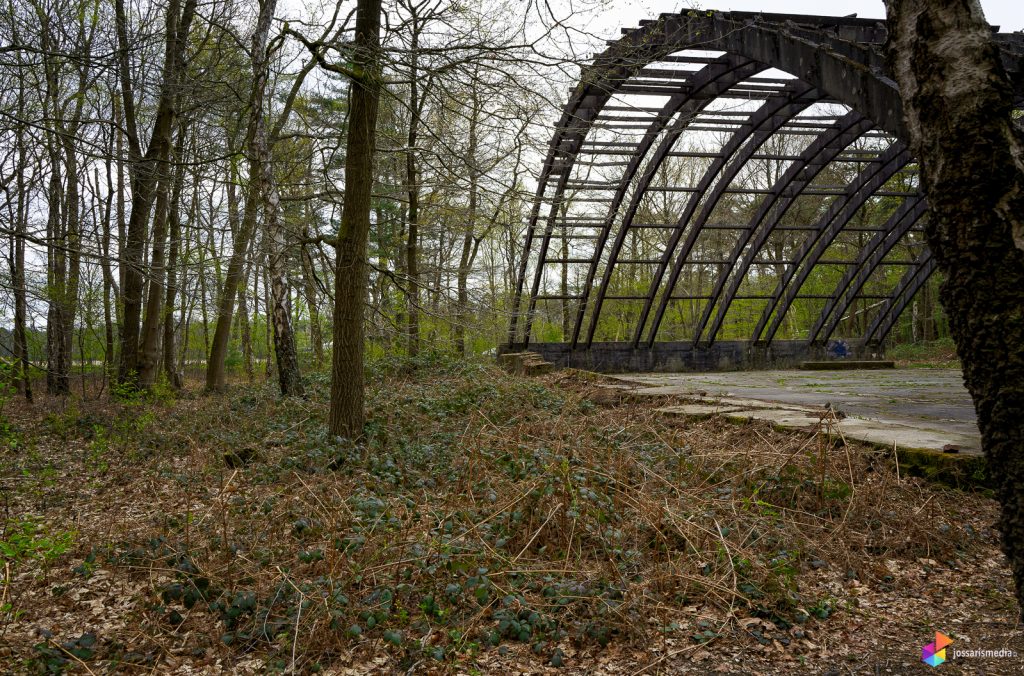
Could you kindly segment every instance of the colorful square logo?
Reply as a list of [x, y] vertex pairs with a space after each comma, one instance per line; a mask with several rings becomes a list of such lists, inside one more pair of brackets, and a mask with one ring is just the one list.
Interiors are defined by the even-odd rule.
[[922, 647], [922, 661], [930, 666], [935, 667], [946, 661], [946, 653], [945, 648], [953, 643], [952, 639], [940, 632], [935, 632], [935, 641]]

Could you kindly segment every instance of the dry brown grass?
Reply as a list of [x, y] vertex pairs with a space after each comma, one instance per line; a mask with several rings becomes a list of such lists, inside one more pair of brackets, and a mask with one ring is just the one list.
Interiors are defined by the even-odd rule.
[[[585, 668], [615, 656], [635, 671], [730, 655], [772, 656], [789, 664], [820, 656], [822, 636], [856, 616], [870, 595], [898, 593], [908, 569], [954, 572], [994, 557], [993, 504], [985, 498], [901, 478], [880, 456], [833, 435], [829, 417], [814, 431], [784, 434], [761, 424], [665, 420], [652, 408], [571, 373], [528, 382], [489, 367], [441, 363], [417, 370], [382, 369], [373, 380], [367, 440], [358, 444], [327, 438], [322, 381], [314, 379], [311, 399], [281, 401], [265, 387], [239, 387], [227, 396], [185, 398], [169, 404], [79, 404], [41, 424], [39, 410], [15, 412], [24, 446], [4, 463], [7, 521], [37, 514], [51, 533], [74, 530], [76, 547], [42, 574], [38, 563], [19, 563], [7, 587], [21, 615], [3, 627], [11, 661], [26, 670], [45, 668], [238, 671], [339, 669], [506, 670], [507, 664]], [[1010, 596], [995, 593], [991, 602], [1006, 607]]]

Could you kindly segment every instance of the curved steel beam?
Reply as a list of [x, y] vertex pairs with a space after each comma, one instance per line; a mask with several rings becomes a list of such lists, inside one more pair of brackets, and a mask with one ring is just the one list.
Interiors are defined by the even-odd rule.
[[[716, 303], [718, 311], [708, 333], [708, 343], [713, 342], [737, 293], [753, 262], [786, 213], [803, 191], [826, 166], [859, 137], [873, 127], [873, 123], [855, 111], [851, 111], [832, 127], [824, 131], [801, 153], [800, 160], [792, 164], [775, 183], [750, 222], [744, 236], [738, 239], [729, 258], [732, 262], [726, 272], [719, 275], [694, 335], [694, 343], [699, 342]], [[736, 261], [742, 257], [740, 265], [736, 268]], [[727, 281], [730, 285], [722, 297]], [[765, 221], [770, 212], [773, 217]]]
[[[635, 331], [634, 345], [638, 342], [649, 311], [672, 252], [681, 235], [690, 216], [722, 167], [739, 148], [744, 147], [745, 156], [752, 154], [764, 141], [746, 146], [742, 145], [753, 137], [768, 136], [811, 103], [813, 99], [801, 100], [795, 106], [785, 97], [771, 97], [760, 107], [751, 113], [747, 121], [738, 127], [702, 177], [688, 201], [686, 206], [660, 259]], [[680, 136], [686, 129], [689, 121], [680, 119], [679, 124], [665, 137], [649, 163], [625, 213], [600, 286], [591, 319], [587, 341], [588, 347], [593, 340], [601, 309], [615, 265], [628, 232], [640, 204], [658, 170]], [[808, 86], [794, 83], [786, 89], [797, 99], [801, 99], [812, 91]], [[769, 132], [762, 127], [769, 124]], [[782, 111], [793, 114], [782, 115]]]
[[931, 254], [930, 250], [926, 250], [918, 258], [917, 265], [906, 273], [894, 291], [886, 307], [880, 311], [866, 331], [863, 338], [864, 344], [880, 344], [887, 336], [906, 307], [920, 289], [929, 279], [937, 267], [937, 263]]
[[[854, 58], [863, 63], [882, 63], [871, 49], [858, 46], [827, 33], [823, 44], [813, 42], [805, 35], [797, 35], [789, 21], [766, 23], [762, 15], [688, 12], [663, 16], [640, 29], [631, 31], [598, 56], [581, 72], [581, 80], [564, 109], [545, 162], [528, 228], [510, 322], [510, 343], [514, 343], [522, 301], [522, 293], [543, 197], [555, 169], [560, 171], [558, 195], [564, 190], [571, 164], [596, 114], [623, 82], [657, 57], [689, 48], [721, 51], [769, 64], [791, 73], [831, 94], [851, 107], [864, 109], [885, 127], [889, 121], [901, 128], [902, 122], [899, 108], [875, 111], [876, 105], [861, 105], [863, 99], [880, 102], [893, 99], [894, 83], [876, 74], [876, 68], [858, 71], [848, 80], [848, 60]], [[536, 289], [531, 289], [531, 308], [527, 313], [523, 343], [528, 343]], [[846, 84], [840, 91], [830, 91], [831, 78]], [[854, 22], [867, 32], [875, 22]], [[552, 200], [551, 213], [557, 212], [557, 198]]]
[[[645, 22], [642, 28], [628, 32], [585, 67], [579, 83], [563, 111], [541, 173], [518, 273], [509, 332], [510, 343], [515, 343], [529, 266], [533, 256], [544, 201], [550, 201], [545, 237], [540, 246], [539, 267], [543, 268], [554, 215], [558, 211], [573, 163], [594, 120], [611, 95], [628, 79], [649, 63], [674, 52], [689, 49], [720, 51], [784, 70], [876, 122], [878, 127], [900, 138], [907, 138], [898, 93], [879, 49], [885, 38], [884, 24], [877, 20], [732, 12], [708, 12], [688, 11], [673, 15], [662, 15], [657, 21]], [[1011, 46], [1015, 90], [1024, 90], [1020, 53], [1021, 41], [1014, 36], [996, 36], [1004, 39], [1000, 47], [1005, 62]], [[527, 341], [540, 275], [534, 278], [523, 341]], [[777, 295], [754, 335], [758, 338], [779, 301]], [[768, 335], [769, 341], [777, 329], [777, 321]], [[544, 197], [554, 184], [554, 196]], [[596, 249], [594, 256], [598, 260], [602, 252]]]
[[[582, 100], [572, 100], [567, 105], [555, 134], [549, 146], [549, 151], [543, 166], [528, 224], [513, 303], [509, 332], [509, 344], [515, 344], [518, 320], [521, 312], [523, 290], [544, 196], [553, 177], [557, 176], [556, 196], [563, 193], [575, 157], [596, 113], [594, 108], [581, 108]], [[528, 344], [530, 336], [530, 319], [535, 303], [536, 283], [531, 293], [526, 325], [522, 343]], [[552, 198], [551, 213], [557, 212], [558, 200]], [[551, 229], [551, 216], [549, 212], [546, 229]], [[599, 103], [604, 104], [607, 98]]]
[[[881, 128], [899, 137], [908, 138], [902, 116], [902, 107], [895, 81], [883, 74], [888, 70], [879, 49], [885, 32], [878, 32], [878, 21], [856, 26], [863, 30], [854, 40], [877, 41], [873, 45], [844, 40], [839, 31], [829, 32], [813, 25], [820, 17], [799, 17], [762, 14], [689, 11], [678, 15], [662, 15], [657, 22], [640, 29], [646, 39], [657, 41], [668, 39], [675, 44], [739, 54], [782, 70], [823, 91], [872, 120]], [[807, 19], [810, 27], [801, 29], [794, 20]]]
[[[690, 116], [702, 110], [724, 92], [736, 84], [766, 69], [766, 66], [747, 61], [739, 61], [738, 57], [726, 55], [721, 62], [705, 68], [685, 80], [688, 92], [674, 96], [664, 107], [658, 118], [660, 124], [652, 125], [634, 153], [626, 170], [620, 179], [618, 188], [606, 215], [582, 291], [571, 340], [572, 347], [577, 344], [586, 311], [590, 293], [601, 257], [614, 223], [616, 214], [642, 161], [659, 135], [674, 116], [675, 122], [667, 133], [678, 135], [680, 127], [686, 127]], [[607, 283], [607, 272], [601, 286], [593, 315], [598, 316]], [[617, 238], [613, 250], [616, 254], [621, 246], [621, 238]], [[612, 262], [606, 270], [611, 270]], [[661, 160], [656, 154], [655, 159]]]
[[927, 201], [921, 197], [915, 200], [905, 200], [897, 210], [891, 215], [886, 224], [859, 253], [856, 262], [850, 266], [836, 287], [818, 319], [809, 334], [809, 342], [814, 343], [821, 332], [823, 334], [821, 342], [827, 342], [837, 327], [843, 316], [852, 305], [861, 290], [891, 251], [917, 223], [927, 210]]
[[[809, 106], [822, 98], [820, 93], [798, 81], [794, 86], [808, 87], [802, 91], [794, 91], [792, 97], [774, 110], [765, 108], [757, 127], [748, 136], [729, 139], [737, 145], [723, 153], [722, 163], [717, 162], [710, 167], [702, 179], [701, 189], [692, 195], [686, 209], [678, 221], [675, 233], [665, 251], [663, 261], [653, 282], [650, 297], [652, 301], [660, 285], [664, 270], [684, 230], [689, 233], [677, 255], [648, 334], [648, 345], [653, 344], [681, 272], [708, 218], [729, 187], [733, 179], [762, 145], [783, 125]], [[731, 159], [739, 145], [746, 142], [742, 152], [723, 168], [725, 161]], [[687, 227], [698, 204], [702, 207], [692, 226]], [[716, 183], [710, 194], [705, 194], [713, 179]], [[642, 330], [643, 322], [637, 326]], [[646, 313], [641, 318], [646, 321]], [[700, 201], [706, 195], [707, 199]]]
[[[661, 42], [643, 39], [637, 30], [615, 42], [581, 72], [581, 78], [566, 104], [549, 146], [549, 151], [542, 168], [527, 230], [510, 321], [509, 344], [516, 343], [517, 323], [521, 313], [523, 289], [544, 196], [553, 177], [557, 177], [555, 196], [551, 198], [546, 230], [549, 231], [577, 154], [597, 115], [621, 84], [658, 57], [679, 50]], [[528, 344], [537, 288], [536, 279], [530, 297], [530, 305], [523, 334], [523, 344]], [[543, 261], [547, 252], [544, 244], [538, 260]]]
[[[579, 131], [564, 138], [559, 148], [564, 157], [565, 170], [561, 173], [557, 183], [555, 195], [551, 198], [543, 237], [538, 255], [537, 273], [532, 284], [524, 330], [524, 345], [528, 344], [532, 326], [532, 322], [544, 264], [554, 224], [564, 193], [571, 169], [585, 137], [600, 109], [596, 108], [580, 109], [578, 121], [585, 123]], [[524, 249], [524, 258], [522, 274], [525, 277], [526, 265], [530, 249], [527, 245]], [[531, 235], [537, 224], [532, 219], [530, 231]], [[538, 198], [536, 207], [539, 214], [539, 205], [543, 198]]]
[[[656, 295], [673, 252], [695, 210], [714, 179], [739, 148], [767, 123], [767, 132], [769, 136], [817, 99], [808, 96], [812, 90], [804, 90], [800, 95], [795, 91], [790, 95], [799, 98], [806, 97], [806, 101], [797, 102], [780, 97], [769, 98], [762, 106], [752, 113], [742, 128], [737, 130], [705, 172], [689, 199], [658, 264], [634, 333], [632, 344], [636, 346], [640, 340]], [[630, 225], [643, 195], [638, 188], [634, 196], [634, 203], [623, 222]], [[646, 189], [660, 165], [660, 158], [658, 165], [649, 170], [650, 175], [641, 187]], [[748, 158], [762, 144], [748, 146], [744, 156]], [[677, 139], [673, 139], [664, 148], [665, 156]], [[590, 333], [592, 341], [594, 330], [593, 325]], [[792, 114], [779, 114], [785, 111]], [[674, 287], [674, 281], [668, 292]], [[742, 129], [747, 132], [741, 135]]]
[[752, 339], [758, 340], [768, 320], [773, 320], [764, 335], [763, 342], [771, 342], [800, 290], [819, 260], [835, 238], [845, 227], [863, 205], [896, 173], [911, 160], [903, 143], [895, 142], [880, 155], [878, 163], [862, 171], [848, 187], [844, 198], [833, 203], [824, 217], [820, 219], [812, 235], [805, 238], [792, 263], [788, 265], [781, 280], [773, 293], [773, 300], [766, 305]]

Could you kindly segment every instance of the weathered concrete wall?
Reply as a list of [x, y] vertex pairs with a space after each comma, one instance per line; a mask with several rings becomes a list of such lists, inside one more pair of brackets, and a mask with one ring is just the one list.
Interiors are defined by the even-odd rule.
[[639, 346], [634, 348], [628, 343], [594, 343], [588, 348], [580, 346], [573, 350], [569, 343], [531, 343], [527, 346], [519, 345], [503, 345], [498, 348], [498, 354], [528, 350], [539, 354], [546, 360], [558, 366], [577, 368], [606, 373], [653, 372], [703, 372], [792, 368], [807, 360], [848, 359], [875, 359], [884, 356], [878, 346], [868, 347], [848, 341], [839, 341], [823, 345], [811, 345], [805, 341], [774, 341], [769, 345], [754, 344], [749, 341], [718, 341], [710, 345], [694, 345], [688, 342], [657, 342], [653, 347]]

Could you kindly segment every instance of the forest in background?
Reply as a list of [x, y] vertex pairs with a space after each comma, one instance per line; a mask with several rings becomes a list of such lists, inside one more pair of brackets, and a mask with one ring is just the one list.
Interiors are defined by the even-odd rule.
[[[71, 375], [100, 375], [147, 388], [160, 379], [179, 387], [186, 372], [205, 377], [208, 389], [223, 386], [225, 374], [270, 374], [284, 354], [283, 392], [302, 379], [289, 373], [322, 368], [330, 359], [337, 254], [331, 241], [341, 224], [350, 101], [354, 12], [344, 3], [300, 11], [292, 6], [180, 0], [163, 3], [86, 0], [73, 2], [10, 2], [0, 15], [0, 131], [2, 269], [3, 349], [23, 392], [27, 381], [44, 376], [48, 393], [68, 393]], [[597, 38], [577, 28], [601, 8], [584, 4], [561, 16], [546, 6], [399, 1], [386, 7], [380, 50], [381, 88], [368, 241], [367, 348], [372, 355], [438, 350], [457, 354], [490, 352], [505, 338], [537, 172], [559, 104]], [[585, 273], [567, 263], [548, 291], [564, 299], [538, 303], [537, 339], [563, 341]], [[739, 189], [716, 207], [720, 222], [747, 219], [787, 162], [765, 159], [751, 164], [736, 180]], [[824, 265], [810, 277], [779, 336], [801, 338], [844, 268]], [[925, 288], [895, 333], [899, 342], [947, 336], [934, 280]], [[890, 266], [871, 279], [839, 331], [853, 336], [868, 323], [875, 293], [887, 292], [903, 270]], [[612, 302], [600, 319], [597, 340], [622, 340], [631, 334], [638, 306]], [[664, 222], [682, 210], [685, 193], [654, 192], [642, 203], [637, 222]], [[659, 334], [661, 340], [684, 339], [700, 312], [700, 301], [675, 304]], [[660, 170], [666, 184], [691, 185], [708, 163], [695, 155], [669, 159]], [[626, 247], [632, 259], [654, 259], [666, 246], [666, 231], [633, 230]], [[629, 265], [616, 275], [609, 290], [618, 296], [645, 293], [653, 267]], [[737, 300], [721, 335], [745, 338], [760, 311], [755, 301]], [[708, 292], [718, 266], [690, 266], [678, 285], [694, 297]], [[783, 223], [812, 222], [833, 199], [824, 194], [804, 198]], [[725, 259], [732, 241], [714, 230], [695, 248], [695, 259]], [[864, 244], [865, 233], [846, 232], [829, 249], [828, 258], [851, 260]], [[899, 198], [879, 196], [859, 211], [857, 225], [884, 220]], [[747, 281], [743, 293], [766, 293], [783, 273], [782, 263]], [[776, 136], [765, 151], [793, 155], [810, 137]], [[783, 262], [800, 240], [783, 232], [771, 242], [772, 257]], [[843, 185], [856, 168], [836, 163], [818, 182]], [[712, 132], [688, 141], [689, 152], [716, 147], [726, 136]], [[913, 257], [922, 240], [913, 237], [894, 248], [892, 259]], [[912, 173], [894, 176], [888, 190], [912, 189]], [[580, 255], [562, 238], [563, 260]]]

